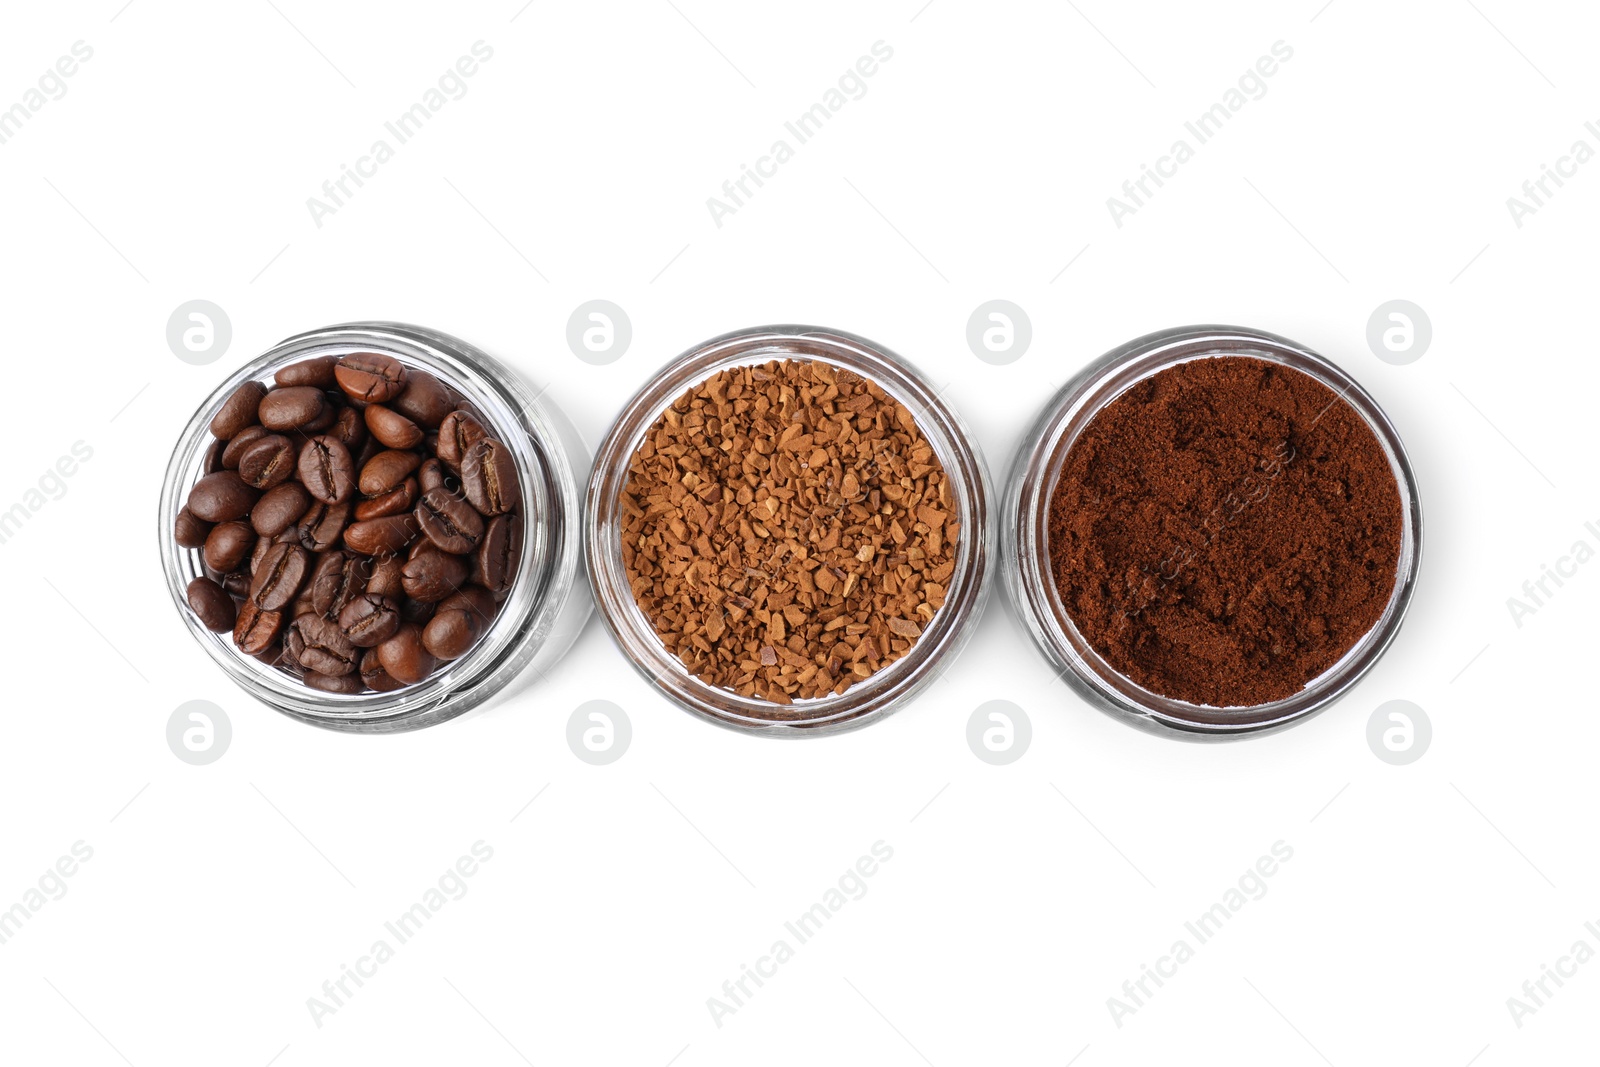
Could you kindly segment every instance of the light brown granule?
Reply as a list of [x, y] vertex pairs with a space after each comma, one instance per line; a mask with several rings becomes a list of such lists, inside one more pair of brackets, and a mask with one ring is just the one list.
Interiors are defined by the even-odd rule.
[[710, 684], [779, 704], [841, 692], [907, 653], [943, 604], [960, 533], [947, 476], [908, 409], [859, 374], [820, 361], [785, 360], [721, 371], [676, 399], [649, 431], [631, 459], [623, 499], [622, 552], [635, 600], [665, 644], [697, 677]]

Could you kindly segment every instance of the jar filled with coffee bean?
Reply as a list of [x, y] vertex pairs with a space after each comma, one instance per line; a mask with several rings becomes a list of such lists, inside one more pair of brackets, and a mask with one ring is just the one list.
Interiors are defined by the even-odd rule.
[[586, 620], [578, 484], [588, 471], [588, 453], [569, 421], [511, 370], [456, 338], [418, 327], [366, 322], [291, 337], [237, 372], [196, 412], [172, 456], [161, 499], [163, 557], [168, 583], [183, 618], [206, 651], [242, 686], [279, 711], [322, 726], [370, 733], [419, 728], [461, 714], [562, 655]]

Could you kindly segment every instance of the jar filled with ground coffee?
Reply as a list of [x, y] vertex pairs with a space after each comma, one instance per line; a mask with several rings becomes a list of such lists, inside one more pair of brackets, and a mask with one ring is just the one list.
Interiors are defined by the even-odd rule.
[[1050, 661], [1093, 703], [1137, 725], [1194, 739], [1235, 737], [1287, 726], [1329, 706], [1369, 670], [1396, 636], [1413, 592], [1420, 562], [1422, 521], [1415, 479], [1399, 436], [1377, 403], [1339, 367], [1294, 342], [1252, 329], [1200, 325], [1147, 335], [1110, 352], [1080, 373], [1051, 400], [1021, 445], [1009, 477], [1003, 514], [1004, 578], [1021, 622]]
[[432, 330], [388, 321], [321, 328], [289, 338], [236, 371], [197, 409], [174, 449], [161, 492], [159, 533], [165, 578], [185, 625], [211, 658], [243, 689], [283, 714], [318, 725], [351, 732], [395, 732], [441, 723], [531, 680], [565, 653], [592, 610], [583, 578], [578, 483], [588, 472], [588, 451], [567, 418], [512, 370], [466, 342]]
[[730, 333], [697, 346], [669, 363], [626, 405], [598, 451], [586, 498], [587, 559], [597, 605], [614, 638], [641, 673], [681, 706], [715, 723], [771, 736], [809, 736], [862, 726], [888, 714], [932, 683], [965, 644], [984, 602], [993, 549], [991, 490], [980, 451], [953, 408], [912, 365], [880, 346], [842, 332], [812, 327], [773, 326]]

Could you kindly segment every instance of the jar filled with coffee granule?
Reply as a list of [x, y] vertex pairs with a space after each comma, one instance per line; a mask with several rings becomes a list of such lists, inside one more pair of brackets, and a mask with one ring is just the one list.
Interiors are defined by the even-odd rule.
[[587, 498], [588, 561], [598, 607], [621, 648], [644, 674], [686, 709], [720, 724], [773, 735], [814, 734], [864, 725], [887, 714], [934, 680], [964, 644], [983, 602], [990, 552], [990, 490], [980, 453], [956, 413], [910, 364], [879, 346], [837, 331], [785, 326], [736, 332], [698, 346], [669, 364], [626, 406], [599, 451]]

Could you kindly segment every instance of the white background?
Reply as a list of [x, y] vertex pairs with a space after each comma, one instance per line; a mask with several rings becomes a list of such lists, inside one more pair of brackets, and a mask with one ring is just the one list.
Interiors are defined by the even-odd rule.
[[[1, 511], [81, 439], [94, 455], [0, 552], [8, 661], [0, 909], [17, 902], [80, 839], [94, 855], [0, 952], [0, 1058], [87, 1064], [618, 1063], [1134, 1064], [1191, 1060], [1287, 1064], [1572, 1062], [1591, 1055], [1600, 963], [1587, 965], [1518, 1029], [1505, 1002], [1600, 920], [1600, 870], [1593, 853], [1595, 563], [1517, 628], [1505, 603], [1600, 520], [1594, 477], [1594, 247], [1600, 163], [1587, 165], [1518, 229], [1505, 202], [1600, 119], [1594, 16], [1579, 5], [1477, 1], [1187, 4], [810, 3], [781, 9], [711, 0], [351, 5], [102, 0], [8, 10], [0, 40], [0, 106], [10, 106], [78, 39], [94, 56], [0, 151], [6, 336]], [[361, 318], [400, 318], [456, 333], [519, 367], [597, 443], [621, 403], [668, 358], [714, 333], [767, 322], [820, 322], [880, 340], [953, 389], [998, 476], [1051, 388], [1107, 348], [1152, 329], [1207, 320], [1265, 327], [1316, 348], [1357, 376], [1393, 417], [1419, 471], [1427, 527], [1422, 576], [1409, 621], [1378, 668], [1334, 709], [1279, 736], [1205, 747], [1142, 734], [1092, 710], [1059, 683], [994, 598], [971, 647], [933, 692], [871, 729], [818, 741], [778, 744], [711, 728], [663, 701], [592, 624], [550, 680], [489, 711], [405, 737], [343, 737], [282, 719], [233, 689], [185, 634], [160, 579], [154, 513], [161, 472], [181, 424], [228, 371], [291, 332]], [[318, 1028], [307, 1002], [480, 839], [495, 850], [468, 889]], [[481, 38], [495, 54], [415, 139], [318, 229], [305, 204]], [[704, 204], [881, 39], [894, 57], [745, 207], [716, 227]], [[1280, 839], [1295, 855], [1209, 945], [1119, 1029], [1106, 1004]], [[1105, 204], [1280, 39], [1294, 58], [1120, 230]], [[825, 929], [719, 1029], [706, 1005], [879, 839], [894, 855]], [[1033, 347], [1009, 367], [982, 364], [965, 345], [967, 316], [989, 298], [1012, 299], [1032, 316]], [[632, 347], [609, 367], [580, 363], [564, 342], [568, 314], [591, 297], [614, 300], [632, 316]], [[1390, 698], [1416, 701], [1434, 722], [1433, 747], [1410, 767], [1380, 763], [1364, 740], [1368, 715]], [[580, 763], [564, 742], [568, 714], [588, 699], [614, 700], [632, 718], [633, 747], [606, 768]], [[1033, 747], [1010, 767], [986, 766], [966, 746], [967, 716], [989, 699], [1013, 700], [1032, 717]], [[167, 750], [166, 719], [189, 699], [214, 700], [232, 718], [232, 746], [217, 764], [192, 768]], [[219, 362], [188, 366], [164, 342], [168, 314], [195, 297], [225, 308], [235, 336]], [[1432, 317], [1433, 346], [1408, 367], [1379, 362], [1364, 340], [1371, 311], [1400, 297]]]

